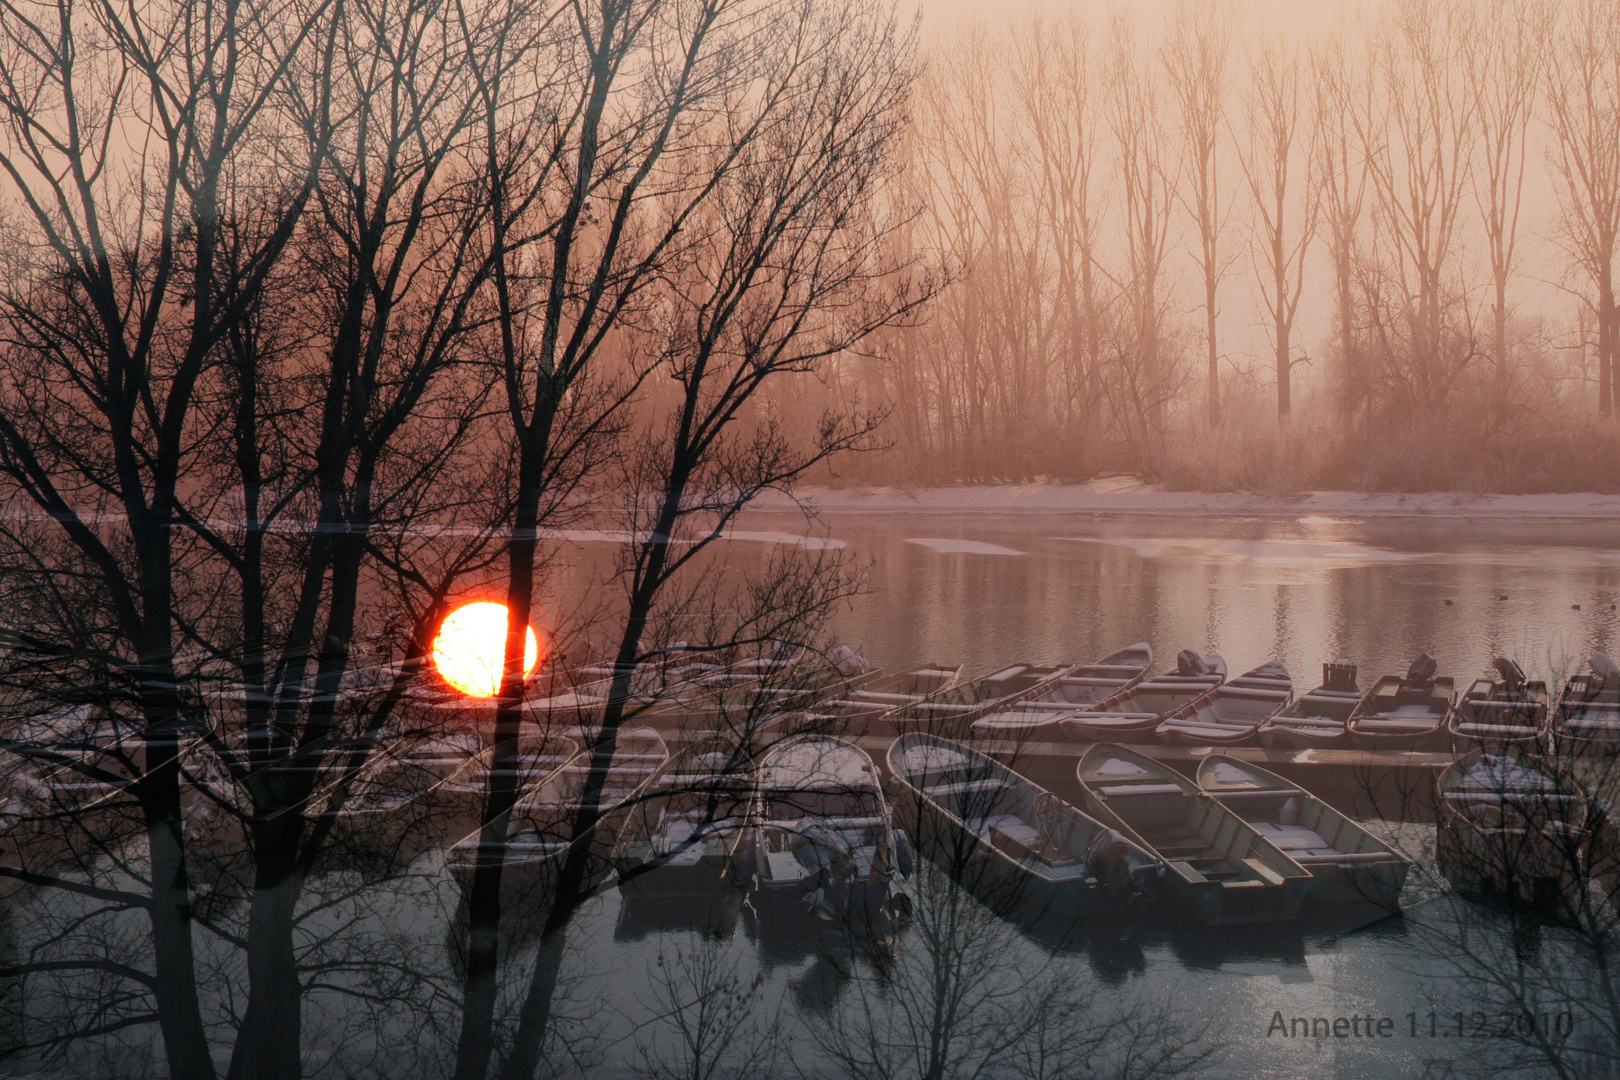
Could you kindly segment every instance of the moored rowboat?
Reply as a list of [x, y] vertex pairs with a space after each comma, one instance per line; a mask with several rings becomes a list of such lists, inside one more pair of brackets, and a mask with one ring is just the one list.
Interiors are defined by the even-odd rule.
[[1432, 656], [1423, 653], [1413, 662], [1405, 676], [1386, 676], [1380, 679], [1352, 713], [1347, 725], [1352, 746], [1360, 749], [1422, 751], [1445, 749], [1449, 739], [1446, 726], [1454, 704], [1454, 684], [1450, 677], [1435, 677], [1436, 663]]
[[1620, 668], [1604, 653], [1595, 653], [1590, 660], [1591, 672], [1574, 675], [1566, 683], [1559, 700], [1553, 732], [1554, 741], [1561, 754], [1608, 755], [1620, 753]]
[[1543, 902], [1576, 891], [1590, 871], [1593, 837], [1587, 828], [1589, 810], [1585, 794], [1575, 781], [1510, 748], [1494, 754], [1481, 748], [1462, 756], [1438, 778], [1437, 849], [1441, 870], [1457, 889], [1510, 895], [1525, 900]]
[[592, 749], [585, 749], [542, 779], [513, 805], [498, 825], [482, 826], [452, 846], [446, 856], [446, 867], [468, 893], [480, 859], [498, 861], [503, 865], [502, 892], [518, 891], [531, 898], [550, 881], [563, 861], [559, 858], [575, 844], [589, 844], [593, 858], [586, 881], [597, 881], [611, 870], [608, 860], [624, 817], [620, 809], [636, 797], [670, 754], [662, 737], [650, 728], [620, 732], [596, 797], [597, 821], [591, 828], [580, 830], [578, 823], [586, 787], [597, 767]]
[[1292, 680], [1283, 664], [1273, 660], [1208, 691], [1168, 716], [1155, 729], [1156, 738], [1162, 742], [1202, 745], [1237, 745], [1250, 741], [1264, 721], [1288, 704], [1292, 696]]
[[808, 711], [806, 719], [811, 722], [822, 721], [828, 729], [854, 729], [855, 733], [864, 733], [870, 723], [884, 714], [900, 710], [940, 694], [956, 684], [961, 672], [961, 665], [926, 664], [917, 668], [878, 677], [818, 703]]
[[612, 858], [621, 893], [628, 897], [714, 899], [729, 882], [738, 882], [738, 864], [755, 793], [751, 763], [741, 759], [739, 746], [718, 743], [692, 746], [671, 757], [652, 777], [620, 830]]
[[986, 714], [1018, 704], [1043, 692], [1059, 678], [1073, 669], [1073, 664], [1045, 665], [1017, 663], [982, 677], [955, 684], [920, 701], [904, 705], [883, 714], [874, 721], [875, 733], [902, 734], [918, 729], [947, 734], [966, 734], [973, 722]]
[[1497, 750], [1509, 747], [1533, 753], [1543, 745], [1548, 719], [1549, 691], [1544, 681], [1527, 679], [1518, 664], [1508, 658], [1498, 658], [1492, 662], [1498, 677], [1476, 679], [1460, 698], [1448, 723], [1453, 750], [1461, 752], [1481, 747]]
[[1134, 686], [1116, 693], [1061, 720], [1058, 726], [1066, 742], [1150, 742], [1158, 724], [1168, 715], [1223, 683], [1226, 673], [1225, 661], [1216, 653], [1201, 658], [1189, 649], [1177, 655], [1177, 672], [1147, 677]]
[[890, 747], [887, 763], [902, 814], [919, 849], [965, 887], [1002, 914], [1018, 913], [1027, 918], [1069, 918], [1150, 899], [1164, 870], [1159, 861], [1139, 845], [997, 761], [962, 744], [921, 732], [899, 737]]
[[1091, 815], [1120, 831], [1166, 863], [1165, 888], [1170, 897], [1200, 921], [1210, 924], [1279, 921], [1296, 917], [1311, 883], [1311, 874], [1239, 816], [1172, 769], [1122, 746], [1102, 743], [1087, 750], [1076, 769]]
[[1349, 744], [1347, 721], [1364, 696], [1356, 682], [1357, 667], [1345, 659], [1323, 664], [1323, 682], [1319, 687], [1299, 697], [1261, 724], [1256, 735], [1259, 744], [1268, 748], [1340, 748]]
[[896, 835], [874, 763], [866, 752], [847, 740], [821, 735], [800, 735], [773, 744], [760, 763], [747, 851], [739, 856], [742, 876], [755, 882], [755, 895], [779, 915], [810, 915], [828, 920], [886, 908], [895, 869], [903, 873], [910, 856]]
[[976, 735], [1019, 740], [1042, 739], [1056, 734], [1058, 721], [1140, 683], [1152, 662], [1152, 648], [1145, 642], [1138, 642], [1089, 664], [1078, 666], [1049, 684], [1047, 688], [1007, 708], [998, 708], [973, 721], [972, 728]]
[[1307, 904], [1369, 904], [1391, 913], [1399, 909], [1400, 894], [1410, 867], [1409, 861], [1354, 821], [1289, 780], [1250, 763], [1214, 753], [1201, 761], [1197, 773], [1198, 785], [1236, 813], [1313, 875]]

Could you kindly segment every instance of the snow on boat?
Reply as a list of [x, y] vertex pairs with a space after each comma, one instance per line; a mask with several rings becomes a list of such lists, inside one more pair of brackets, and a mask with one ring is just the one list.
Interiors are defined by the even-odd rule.
[[1566, 683], [1559, 700], [1553, 732], [1555, 742], [1561, 754], [1612, 755], [1620, 752], [1620, 669], [1605, 653], [1595, 653], [1590, 660], [1591, 672], [1574, 675]]
[[[659, 649], [630, 665], [629, 702], [637, 710], [669, 704], [681, 699], [696, 700], [725, 687], [712, 684], [728, 675], [728, 660], [714, 653], [694, 648], [681, 641]], [[548, 718], [572, 718], [599, 713], [609, 698], [619, 666], [611, 661], [582, 667], [576, 672], [571, 687], [552, 687], [552, 692], [525, 700], [525, 714], [543, 723]]]
[[992, 711], [974, 721], [972, 728], [976, 735], [1022, 740], [1044, 738], [1056, 732], [1058, 721], [1141, 682], [1152, 662], [1152, 648], [1145, 642], [1140, 642], [1107, 655], [1092, 663], [1079, 666], [1056, 679], [1045, 689], [1010, 708]]
[[1459, 758], [1438, 778], [1437, 851], [1442, 872], [1460, 890], [1504, 894], [1539, 903], [1577, 890], [1588, 871], [1593, 839], [1588, 829], [1588, 801], [1573, 779], [1555, 772], [1512, 748], [1493, 753], [1480, 747]]
[[480, 804], [492, 774], [511, 774], [515, 788], [520, 794], [577, 755], [579, 744], [565, 737], [543, 735], [528, 727], [520, 735], [515, 755], [495, 761], [493, 747], [480, 748], [476, 736], [466, 733], [444, 736], [397, 749], [393, 754], [378, 755], [355, 782], [339, 809], [343, 816], [381, 813], [402, 807], [428, 795], [442, 795], [465, 807]]
[[1458, 700], [1448, 725], [1453, 749], [1462, 752], [1481, 747], [1497, 750], [1509, 747], [1533, 753], [1543, 745], [1549, 714], [1549, 693], [1545, 681], [1527, 679], [1518, 664], [1508, 658], [1497, 658], [1492, 664], [1498, 677], [1476, 679]]
[[901, 798], [902, 813], [919, 848], [961, 884], [1002, 914], [1064, 918], [1121, 907], [1150, 898], [1163, 872], [1162, 864], [1142, 847], [999, 762], [964, 745], [923, 733], [911, 733], [896, 740], [889, 749], [887, 764]]
[[910, 670], [879, 677], [836, 697], [821, 702], [815, 709], [819, 713], [847, 719], [870, 718], [920, 702], [952, 687], [960, 677], [961, 665], [927, 664]]
[[1157, 741], [1198, 745], [1237, 745], [1251, 741], [1262, 723], [1289, 703], [1293, 692], [1292, 679], [1281, 661], [1272, 660], [1236, 678], [1222, 683], [1177, 710], [1160, 723], [1155, 730]]
[[589, 877], [594, 881], [608, 873], [607, 854], [611, 852], [624, 815], [618, 812], [641, 791], [670, 755], [662, 736], [650, 729], [638, 729], [619, 733], [597, 800], [599, 819], [593, 827], [576, 838], [576, 823], [586, 783], [594, 767], [592, 749], [584, 749], [542, 779], [506, 813], [504, 840], [496, 839], [494, 830], [481, 827], [450, 847], [445, 865], [467, 891], [480, 858], [493, 858], [503, 865], [503, 889], [527, 888], [550, 881], [550, 873], [560, 866], [559, 857], [574, 843], [590, 843], [593, 853], [600, 849], [604, 855], [590, 868]]
[[1169, 715], [1225, 681], [1226, 663], [1217, 653], [1200, 658], [1193, 650], [1184, 650], [1177, 656], [1177, 672], [1147, 677], [1134, 686], [1116, 693], [1061, 720], [1058, 727], [1066, 741], [1133, 743], [1150, 742], [1159, 723]]
[[1201, 762], [1197, 772], [1198, 785], [1234, 812], [1313, 875], [1308, 904], [1369, 904], [1392, 913], [1398, 910], [1401, 891], [1410, 867], [1409, 861], [1353, 820], [1290, 781], [1256, 765], [1214, 753]]
[[1364, 696], [1357, 683], [1357, 666], [1345, 659], [1323, 664], [1323, 681], [1319, 687], [1299, 697], [1261, 724], [1256, 738], [1263, 747], [1282, 749], [1318, 748], [1343, 748], [1349, 744], [1347, 721]]
[[1414, 660], [1405, 676], [1386, 676], [1380, 679], [1352, 713], [1347, 725], [1351, 744], [1354, 748], [1376, 750], [1436, 751], [1446, 749], [1449, 738], [1446, 726], [1455, 702], [1454, 682], [1450, 677], [1435, 677], [1436, 661], [1426, 652]]
[[902, 734], [917, 730], [930, 730], [939, 733], [965, 733], [974, 721], [987, 714], [1019, 704], [1044, 692], [1047, 688], [1073, 669], [1074, 664], [1042, 665], [1018, 663], [979, 678], [955, 684], [922, 700], [904, 705], [882, 714], [873, 724], [883, 733]]
[[1077, 766], [1077, 775], [1093, 817], [1113, 827], [1166, 863], [1165, 888], [1170, 898], [1206, 924], [1280, 921], [1295, 918], [1310, 886], [1311, 874], [1241, 817], [1169, 767], [1117, 744], [1100, 744], [1087, 750]]
[[718, 669], [698, 675], [670, 688], [664, 697], [677, 703], [689, 705], [699, 703], [721, 693], [747, 689], [784, 679], [802, 663], [810, 653], [804, 646], [779, 639], [773, 639], [758, 646], [736, 647], [725, 650], [717, 656]]
[[780, 735], [811, 733], [826, 734], [863, 734], [881, 714], [916, 703], [953, 685], [961, 667], [927, 665], [910, 671], [887, 674], [871, 672], [854, 677], [840, 676], [817, 693], [791, 695], [784, 692], [761, 726]]
[[657, 707], [653, 716], [703, 730], [791, 731], [800, 728], [825, 732], [837, 725], [828, 718], [824, 706], [829, 702], [845, 698], [881, 677], [867, 668], [865, 660], [842, 645], [846, 660], [824, 663], [799, 662], [792, 670], [774, 678], [755, 681], [742, 687], [688, 701], [680, 701]]
[[712, 899], [737, 878], [739, 850], [744, 843], [755, 793], [753, 768], [736, 745], [715, 744], [692, 746], [669, 759], [652, 778], [621, 829], [612, 858], [623, 896], [653, 899]]
[[832, 921], [857, 912], [875, 912], [887, 904], [895, 871], [900, 868], [900, 846], [871, 756], [850, 742], [830, 736], [808, 735], [787, 738], [772, 745], [760, 764], [749, 846], [742, 858], [741, 875], [754, 881], [754, 896], [778, 914], [807, 915]]

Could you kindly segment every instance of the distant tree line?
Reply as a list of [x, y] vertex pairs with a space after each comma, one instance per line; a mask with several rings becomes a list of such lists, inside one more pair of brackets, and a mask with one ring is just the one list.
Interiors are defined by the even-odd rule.
[[938, 260], [953, 278], [925, 323], [884, 334], [881, 359], [845, 362], [830, 395], [882, 400], [892, 405], [891, 456], [858, 462], [856, 475], [925, 481], [1090, 477], [1115, 471], [1197, 483], [1614, 485], [1617, 342], [1620, 332], [1614, 277], [1620, 225], [1620, 10], [1600, 0], [1422, 0], [1384, 5], [1318, 39], [1288, 38], [1244, 21], [1236, 5], [1184, 3], [1162, 22], [1121, 14], [1104, 23], [1077, 14], [971, 26], [930, 49], [901, 184], [922, 213], [905, 232], [906, 248]]

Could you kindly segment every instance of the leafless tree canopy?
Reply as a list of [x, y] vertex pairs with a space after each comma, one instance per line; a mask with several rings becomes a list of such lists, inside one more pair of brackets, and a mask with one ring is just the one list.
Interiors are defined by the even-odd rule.
[[894, 453], [855, 464], [857, 476], [930, 482], [1089, 478], [1120, 472], [1197, 487], [1612, 490], [1615, 349], [1616, 117], [1620, 115], [1620, 36], [1611, 4], [1428, 0], [1369, 6], [1320, 36], [1282, 36], [1232, 3], [1185, 3], [1103, 17], [1078, 11], [978, 23], [934, 38], [907, 161], [908, 186], [928, 207], [905, 242], [951, 266], [954, 281], [924, 325], [893, 335], [885, 363], [840, 365], [841, 386], [879, 389], [895, 406]]

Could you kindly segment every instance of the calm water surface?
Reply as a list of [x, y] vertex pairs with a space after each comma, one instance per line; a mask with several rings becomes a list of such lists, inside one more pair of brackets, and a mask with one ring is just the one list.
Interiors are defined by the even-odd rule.
[[1364, 680], [1400, 670], [1420, 651], [1430, 651], [1459, 683], [1482, 671], [1494, 656], [1507, 655], [1543, 676], [1577, 669], [1593, 649], [1609, 649], [1620, 621], [1620, 527], [1489, 522], [1358, 523], [1309, 518], [1299, 521], [994, 515], [955, 517], [851, 515], [826, 522], [830, 535], [871, 563], [873, 590], [840, 625], [845, 634], [885, 665], [926, 659], [957, 660], [978, 671], [1013, 660], [1082, 661], [1143, 638], [1166, 663], [1181, 647], [1222, 652], [1233, 674], [1280, 657], [1300, 683], [1316, 684], [1324, 660], [1346, 657], [1359, 662]]

